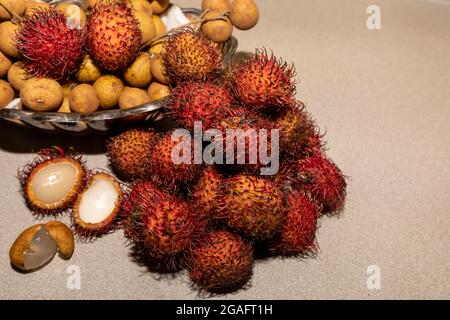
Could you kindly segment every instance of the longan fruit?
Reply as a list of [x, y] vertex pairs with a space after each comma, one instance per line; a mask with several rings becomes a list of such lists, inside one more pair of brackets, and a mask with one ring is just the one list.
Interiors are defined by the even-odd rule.
[[129, 0], [132, 6], [135, 11], [141, 11], [151, 16], [153, 15], [153, 8], [151, 4], [146, 0]]
[[69, 97], [72, 90], [74, 88], [79, 84], [72, 80], [69, 80], [63, 84], [62, 85], [63, 93], [64, 97]]
[[90, 83], [95, 81], [101, 76], [101, 72], [100, 68], [96, 66], [94, 62], [89, 55], [86, 54], [78, 72], [76, 74], [76, 80], [82, 83]]
[[20, 91], [22, 87], [26, 80], [27, 80], [32, 77], [31, 76], [27, 74], [26, 70], [25, 70], [22, 62], [18, 61], [13, 64], [8, 71], [7, 76], [9, 83], [18, 91]]
[[151, 54], [158, 54], [162, 53], [164, 44], [164, 40], [158, 40], [152, 45], [148, 51]]
[[[229, 40], [232, 34], [233, 30], [233, 26], [231, 22], [227, 16], [223, 20], [219, 20], [209, 21], [202, 24], [201, 30], [208, 38], [214, 42], [220, 43], [225, 42]], [[214, 10], [207, 13], [204, 17], [206, 19], [212, 19], [220, 16], [219, 12]]]
[[119, 105], [120, 109], [125, 110], [129, 109], [151, 102], [151, 100], [147, 92], [148, 91], [146, 91], [142, 89], [129, 87], [125, 87], [120, 96], [119, 101]]
[[48, 3], [42, 2], [32, 1], [28, 1], [27, 4], [25, 14], [26, 16], [30, 16], [33, 15], [35, 10], [37, 9], [50, 10], [51, 8], [51, 7]]
[[86, 15], [82, 9], [78, 6], [74, 4], [66, 3], [62, 3], [56, 6], [56, 10], [62, 11], [68, 20], [73, 22], [80, 26], [82, 25], [86, 25], [87, 21], [87, 19]]
[[[20, 16], [23, 15], [26, 9], [26, 1], [24, 0], [0, 0], [1, 5], [2, 4], [12, 12]], [[0, 7], [0, 20], [11, 20], [12, 18], [10, 14], [1, 6]]]
[[0, 80], [0, 109], [2, 109], [8, 105], [14, 98], [14, 90], [11, 85], [7, 82], [3, 80]]
[[202, 3], [201, 7], [203, 12], [209, 9], [217, 11], [221, 14], [222, 14], [227, 11], [231, 11], [231, 4], [229, 0], [203, 0]]
[[159, 15], [154, 15], [152, 16], [153, 22], [155, 27], [156, 37], [160, 37], [162, 36], [167, 32], [166, 27]]
[[88, 3], [90, 8], [94, 8], [97, 3], [97, 0], [87, 0]]
[[57, 112], [60, 113], [71, 113], [69, 101], [69, 97], [65, 96], [63, 99], [63, 101]]
[[0, 77], [4, 77], [8, 72], [12, 64], [12, 61], [6, 56], [1, 52], [0, 53]]
[[69, 98], [69, 105], [72, 112], [84, 114], [88, 114], [97, 111], [99, 107], [99, 100], [97, 96], [96, 97], [96, 92], [93, 86], [88, 84], [81, 84], [72, 89]]
[[166, 11], [170, 4], [170, 0], [152, 0], [150, 3], [152, 7], [153, 11], [153, 15], [154, 14], [158, 15]]
[[63, 100], [63, 91], [61, 85], [56, 81], [51, 79], [43, 78], [32, 78], [25, 81], [20, 91], [20, 97], [22, 102], [24, 106], [31, 110], [40, 112], [51, 111], [58, 109], [61, 104]]
[[151, 73], [153, 77], [156, 81], [161, 83], [164, 84], [169, 85], [171, 82], [165, 71], [165, 68], [163, 64], [162, 56], [160, 55], [154, 55], [151, 60]]
[[152, 102], [153, 101], [157, 101], [165, 98], [170, 95], [171, 90], [169, 86], [161, 84], [157, 82], [153, 82], [149, 87], [148, 90], [148, 94], [150, 97]]
[[241, 30], [247, 30], [252, 28], [258, 23], [259, 19], [259, 10], [254, 0], [233, 0], [231, 7], [231, 20], [233, 25], [237, 28]]
[[125, 80], [130, 86], [137, 87], [145, 87], [149, 85], [152, 79], [151, 68], [151, 55], [145, 52], [140, 54], [132, 64], [124, 71], [123, 75]]
[[120, 96], [124, 88], [124, 84], [120, 79], [115, 76], [111, 75], [105, 75], [97, 79], [93, 86], [96, 92], [96, 94], [99, 100], [99, 107], [102, 109], [110, 109], [114, 108], [118, 104]]
[[135, 18], [139, 21], [140, 28], [142, 35], [142, 44], [149, 44], [151, 40], [155, 38], [156, 33], [155, 26], [152, 19], [152, 16], [142, 11], [135, 11], [134, 14]]
[[9, 57], [18, 58], [19, 54], [15, 40], [16, 34], [20, 28], [19, 25], [15, 24], [10, 21], [6, 21], [1, 23], [0, 24], [0, 51], [9, 56]]

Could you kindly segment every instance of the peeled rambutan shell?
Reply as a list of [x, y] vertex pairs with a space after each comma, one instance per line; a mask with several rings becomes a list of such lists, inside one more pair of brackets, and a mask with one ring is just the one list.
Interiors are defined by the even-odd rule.
[[86, 173], [82, 159], [78, 157], [58, 157], [56, 158], [44, 156], [40, 156], [18, 173], [23, 189], [24, 195], [30, 208], [37, 214], [54, 214], [62, 211], [68, 208], [75, 200], [78, 194], [85, 184]]
[[244, 240], [236, 234], [228, 231], [223, 231], [219, 230], [208, 233], [201, 237], [194, 248], [189, 263], [190, 277], [194, 285], [202, 290], [213, 291], [227, 289], [231, 291], [242, 288], [250, 279], [253, 272], [254, 254], [252, 245]]
[[117, 219], [120, 209], [120, 200], [122, 196], [122, 189], [118, 181], [113, 177], [106, 173], [94, 173], [89, 179], [86, 188], [78, 197], [73, 209], [73, 219], [77, 230], [80, 235], [86, 237], [98, 236], [106, 233], [112, 230]]

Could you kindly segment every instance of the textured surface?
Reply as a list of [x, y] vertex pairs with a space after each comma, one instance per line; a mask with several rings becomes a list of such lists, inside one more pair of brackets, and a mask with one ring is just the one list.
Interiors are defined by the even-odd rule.
[[[257, 261], [251, 288], [228, 298], [357, 298], [450, 298], [450, 202], [450, 86], [450, 1], [402, 0], [377, 0], [382, 10], [382, 30], [370, 32], [366, 27], [366, 9], [373, 1], [359, 0], [286, 0], [280, 1], [260, 0], [261, 22], [256, 28], [247, 32], [237, 32], [241, 51], [263, 46], [274, 49], [275, 53], [296, 64], [301, 82], [298, 95], [323, 127], [327, 129], [331, 156], [350, 177], [347, 206], [343, 218], [322, 220], [318, 240], [322, 252], [317, 260], [276, 260]], [[73, 258], [67, 262], [57, 258], [41, 272], [24, 275], [11, 270], [7, 256], [10, 245], [21, 230], [35, 222], [20, 198], [18, 181], [14, 176], [18, 166], [31, 159], [30, 151], [56, 144], [67, 146], [72, 145], [87, 153], [89, 166], [105, 167], [104, 142], [99, 138], [60, 138], [17, 129], [2, 122], [0, 126], [1, 199], [0, 214], [0, 298], [90, 299], [94, 298], [153, 299], [198, 298], [198, 294], [189, 287], [185, 274], [173, 278], [150, 273], [130, 260], [121, 232], [116, 233], [91, 244], [77, 244]], [[381, 267], [382, 289], [374, 292], [367, 289], [367, 269], [371, 264]], [[67, 268], [71, 265], [79, 265], [81, 273], [81, 290], [67, 290]], [[184, 5], [199, 6], [198, 1], [178, 0]]]

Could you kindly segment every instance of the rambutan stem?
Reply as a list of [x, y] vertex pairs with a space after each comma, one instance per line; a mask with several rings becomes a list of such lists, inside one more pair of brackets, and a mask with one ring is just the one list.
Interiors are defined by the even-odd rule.
[[229, 11], [224, 12], [224, 13], [219, 16], [214, 18], [204, 19], [204, 14], [208, 12], [206, 10], [205, 13], [198, 19], [172, 29], [161, 36], [155, 38], [148, 42], [143, 44], [142, 48], [149, 46], [151, 46], [157, 42], [165, 38], [179, 30], [189, 26], [197, 24], [201, 24], [212, 21], [224, 20], [228, 17]]

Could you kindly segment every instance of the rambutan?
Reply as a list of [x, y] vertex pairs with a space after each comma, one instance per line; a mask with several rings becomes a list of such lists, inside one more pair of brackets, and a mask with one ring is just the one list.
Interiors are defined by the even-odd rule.
[[250, 280], [253, 270], [254, 258], [254, 254], [252, 245], [244, 240], [236, 234], [228, 231], [219, 231], [204, 234], [199, 240], [193, 250], [189, 263], [190, 277], [194, 285], [202, 290], [212, 291], [221, 290], [236, 290], [242, 287]]
[[122, 196], [122, 188], [119, 182], [107, 172], [91, 172], [88, 177], [86, 187], [78, 196], [72, 211], [72, 218], [75, 231], [82, 239], [91, 239], [102, 236], [115, 230], [119, 225], [120, 215], [120, 200]]
[[117, 136], [110, 139], [107, 145], [109, 159], [112, 166], [119, 175], [126, 180], [139, 179], [144, 179], [149, 175], [150, 161], [150, 156], [152, 148], [152, 145], [157, 136], [153, 130], [132, 129], [124, 132]]
[[189, 254], [192, 244], [196, 236], [200, 229], [201, 224], [191, 206], [186, 202], [173, 195], [163, 192], [150, 182], [141, 182], [131, 186], [130, 190], [122, 200], [122, 207], [123, 213], [126, 217], [123, 224], [126, 237], [130, 239], [135, 245], [151, 257], [158, 259], [166, 259], [168, 263], [176, 261], [182, 256]]
[[173, 131], [160, 135], [153, 145], [150, 155], [150, 165], [149, 177], [157, 186], [168, 192], [174, 192], [182, 190], [190, 182], [196, 179], [201, 170], [201, 164], [194, 164], [194, 140], [190, 135], [184, 136], [174, 136], [174, 130]]
[[193, 28], [187, 27], [179, 30], [171, 34], [168, 39], [164, 42], [162, 55], [164, 64], [167, 74], [171, 80], [175, 82], [184, 81], [194, 81], [210, 79], [218, 75], [220, 71], [222, 62], [222, 54], [218, 46], [199, 31]]
[[286, 216], [279, 234], [270, 241], [268, 246], [271, 251], [287, 256], [313, 256], [317, 251], [316, 235], [317, 227], [317, 219], [319, 215], [319, 209], [316, 203], [308, 196], [296, 191], [289, 193], [286, 197]]
[[135, 60], [138, 54], [142, 40], [142, 34], [140, 30], [139, 23], [134, 15], [130, 4], [124, 0], [104, 0], [97, 3], [92, 12], [88, 22], [87, 44], [90, 55], [93, 59], [100, 67], [109, 71], [124, 70], [129, 64]]
[[214, 217], [216, 208], [217, 200], [224, 178], [214, 167], [209, 167], [204, 170], [199, 179], [196, 185], [190, 190], [190, 194], [193, 205], [203, 218], [205, 220], [209, 220]]
[[239, 175], [226, 179], [218, 200], [218, 209], [217, 218], [224, 221], [228, 226], [241, 232], [247, 236], [257, 240], [264, 240], [272, 237], [280, 228], [284, 218], [283, 205], [283, 197], [281, 192], [275, 183], [267, 179], [260, 177], [245, 175]]
[[317, 155], [297, 161], [289, 175], [291, 181], [294, 188], [302, 190], [312, 196], [322, 207], [324, 213], [338, 212], [343, 208], [345, 200], [347, 183], [343, 174], [337, 165], [323, 155]]
[[235, 95], [241, 104], [251, 109], [260, 111], [269, 108], [279, 109], [285, 106], [295, 104], [296, 85], [294, 80], [295, 74], [295, 70], [294, 66], [289, 66], [283, 61], [270, 54], [265, 50], [258, 50], [242, 62], [234, 66], [231, 71], [229, 76]]
[[16, 36], [17, 47], [20, 53], [23, 64], [27, 74], [37, 77], [45, 77], [57, 80], [68, 78], [79, 66], [83, 57], [85, 41], [85, 29], [83, 25], [78, 28], [72, 27], [67, 23], [67, 19], [63, 12], [53, 9], [35, 9], [32, 15], [28, 15], [23, 17], [20, 22], [20, 28]]
[[86, 177], [85, 161], [82, 156], [74, 154], [65, 154], [61, 148], [55, 147], [52, 149], [41, 150], [33, 161], [19, 170], [18, 175], [22, 188], [23, 194], [30, 209], [37, 215], [52, 215], [57, 214], [67, 209], [73, 204], [76, 199], [78, 194], [82, 191], [85, 185]]
[[[276, 129], [271, 122], [262, 118], [256, 114], [241, 109], [237, 109], [234, 116], [222, 120], [218, 128], [222, 131], [222, 138], [214, 141], [217, 150], [224, 155], [226, 168], [232, 171], [237, 171], [244, 170], [251, 173], [258, 173], [261, 168], [268, 165], [267, 161], [269, 158], [265, 159], [262, 157], [278, 158], [279, 154], [279, 146], [276, 144], [278, 141], [273, 140], [273, 129]], [[271, 146], [274, 142], [274, 148]]]
[[179, 83], [171, 93], [169, 105], [171, 118], [188, 129], [193, 129], [195, 121], [201, 121], [205, 130], [209, 129], [219, 124], [221, 120], [229, 116], [232, 109], [232, 94], [227, 88], [219, 84], [194, 82]]
[[273, 119], [273, 123], [274, 127], [280, 130], [280, 154], [290, 157], [297, 157], [307, 152], [309, 140], [315, 131], [314, 124], [310, 116], [304, 109], [304, 105], [300, 102], [297, 106], [287, 106], [280, 114]]

